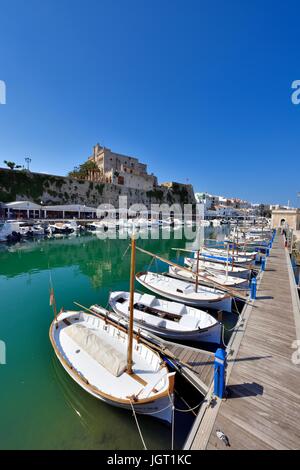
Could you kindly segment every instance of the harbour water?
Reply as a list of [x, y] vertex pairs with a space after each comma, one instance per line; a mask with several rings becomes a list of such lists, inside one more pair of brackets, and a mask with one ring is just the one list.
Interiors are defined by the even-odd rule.
[[[74, 237], [34, 241], [8, 246], [4, 245], [0, 247], [0, 338], [6, 344], [6, 365], [0, 365], [1, 382], [0, 393], [0, 449], [141, 449], [142, 446], [134, 420], [130, 413], [107, 405], [90, 396], [71, 380], [55, 357], [48, 337], [48, 332], [53, 313], [49, 306], [49, 277], [51, 273], [58, 308], [77, 309], [72, 302], [77, 301], [86, 306], [96, 303], [106, 306], [110, 290], [129, 290], [129, 252], [124, 256], [129, 240], [99, 240], [94, 234]], [[140, 416], [139, 421], [147, 447], [151, 449], [171, 449], [171, 429], [150, 417]], [[186, 239], [174, 240], [172, 234], [170, 240], [139, 240], [137, 245], [170, 259], [176, 259], [176, 254], [171, 247], [186, 247]], [[175, 423], [176, 447], [181, 447], [194, 418], [191, 413], [177, 413]], [[152, 259], [138, 252], [136, 271], [146, 269]], [[222, 233], [222, 228], [206, 228], [206, 237], [211, 238]], [[152, 268], [162, 270], [162, 265], [157, 266], [154, 261]], [[229, 325], [234, 320], [228, 316]]]

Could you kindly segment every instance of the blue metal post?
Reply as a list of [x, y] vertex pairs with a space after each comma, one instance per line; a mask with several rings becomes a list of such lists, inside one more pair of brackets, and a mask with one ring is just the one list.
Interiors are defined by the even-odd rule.
[[251, 283], [250, 294], [250, 298], [251, 300], [255, 300], [256, 298], [257, 282], [255, 276], [253, 279], [252, 277]]
[[268, 258], [270, 254], [270, 250], [268, 246], [266, 249], [266, 255]]
[[223, 398], [225, 394], [225, 383], [226, 371], [227, 359], [227, 355], [226, 351], [220, 348], [218, 348], [215, 354], [214, 369], [214, 395], [220, 397], [218, 398]]
[[261, 260], [261, 270], [264, 271], [265, 271], [266, 265], [266, 259], [264, 256]]

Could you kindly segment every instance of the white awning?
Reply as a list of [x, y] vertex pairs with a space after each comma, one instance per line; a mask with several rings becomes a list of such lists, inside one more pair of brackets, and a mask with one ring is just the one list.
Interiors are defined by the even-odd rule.
[[12, 202], [4, 204], [3, 205], [5, 208], [13, 210], [40, 210], [41, 208], [41, 206], [32, 202], [28, 201], [14, 201], [16, 202]]
[[61, 211], [70, 212], [83, 212], [81, 213], [88, 212], [96, 212], [97, 210], [98, 209], [82, 205], [73, 204], [71, 205], [56, 205], [46, 206], [46, 205], [41, 207], [42, 210], [57, 212], [63, 212]]

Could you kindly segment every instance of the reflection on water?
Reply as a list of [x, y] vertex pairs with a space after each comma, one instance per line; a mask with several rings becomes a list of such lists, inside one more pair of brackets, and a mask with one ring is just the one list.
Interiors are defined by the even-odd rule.
[[[55, 357], [48, 338], [48, 329], [53, 316], [49, 306], [49, 271], [50, 267], [58, 305], [74, 309], [73, 301], [77, 301], [86, 306], [96, 303], [106, 305], [110, 290], [129, 289], [129, 252], [124, 256], [129, 240], [99, 240], [93, 234], [75, 237], [27, 242], [10, 246], [2, 245], [0, 249], [0, 339], [6, 342], [7, 356], [7, 365], [1, 367], [1, 384], [0, 391], [1, 409], [0, 432], [0, 449], [141, 449], [142, 445], [132, 415], [124, 410], [111, 407], [90, 396], [68, 376]], [[170, 428], [147, 416], [140, 416], [139, 420], [148, 449], [170, 449], [171, 434]], [[175, 240], [172, 236], [170, 240], [138, 240], [139, 246], [173, 259], [177, 256], [172, 247], [186, 247], [186, 240]], [[181, 445], [192, 419], [181, 415], [175, 422], [177, 448]], [[140, 252], [137, 257], [137, 270], [145, 269], [152, 259]], [[157, 263], [158, 270], [164, 268], [163, 263]], [[213, 237], [209, 228], [207, 236]]]

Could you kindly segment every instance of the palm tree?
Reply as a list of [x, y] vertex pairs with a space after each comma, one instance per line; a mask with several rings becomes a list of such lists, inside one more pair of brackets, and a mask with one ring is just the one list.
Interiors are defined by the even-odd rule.
[[6, 164], [6, 166], [12, 170], [21, 168], [21, 165], [17, 165], [15, 162], [4, 160], [4, 164]]

